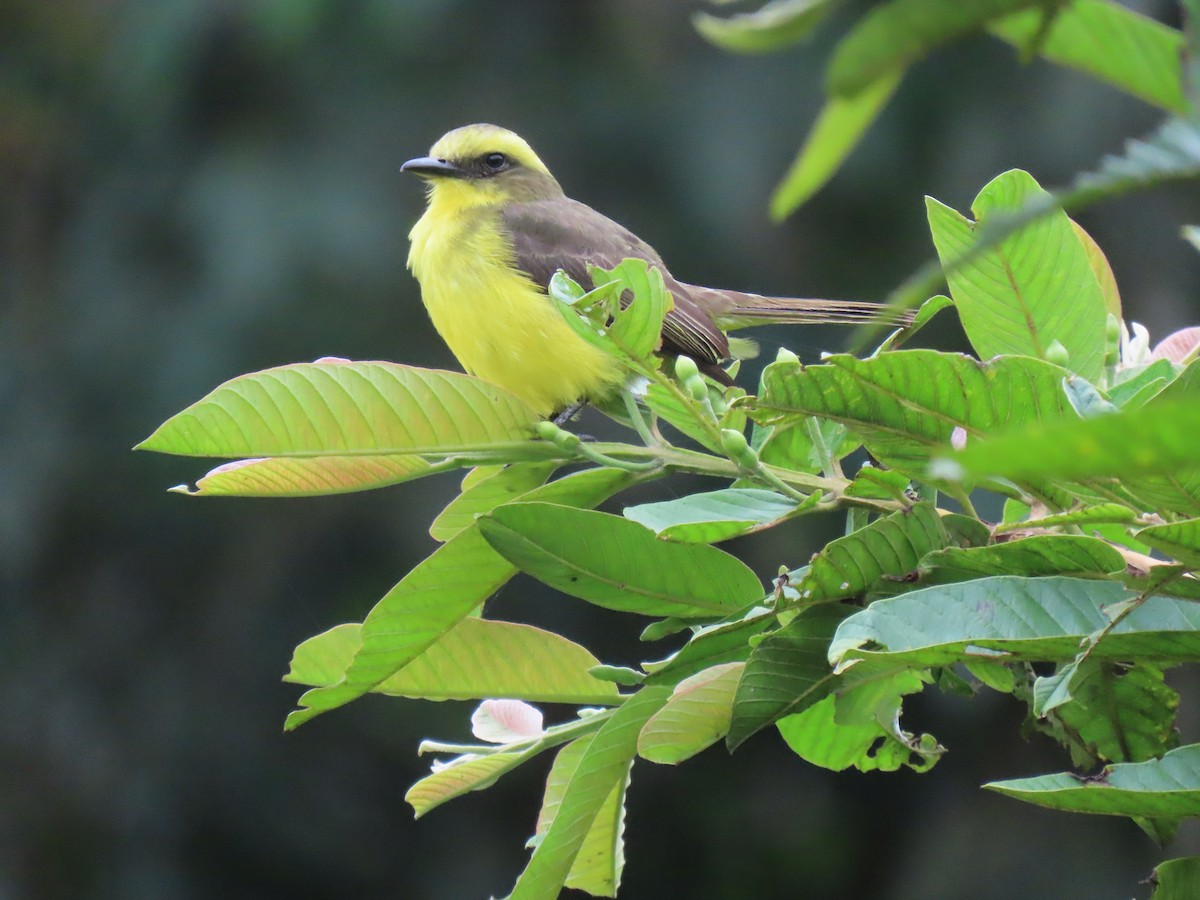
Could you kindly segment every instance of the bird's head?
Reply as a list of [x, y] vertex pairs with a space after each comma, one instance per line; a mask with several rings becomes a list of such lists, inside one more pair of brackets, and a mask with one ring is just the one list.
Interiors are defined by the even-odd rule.
[[525, 140], [511, 131], [490, 124], [475, 124], [454, 129], [443, 136], [433, 145], [428, 156], [410, 160], [401, 165], [401, 171], [412, 173], [426, 180], [430, 191], [430, 203], [448, 204], [458, 208], [551, 198], [562, 195], [561, 187]]

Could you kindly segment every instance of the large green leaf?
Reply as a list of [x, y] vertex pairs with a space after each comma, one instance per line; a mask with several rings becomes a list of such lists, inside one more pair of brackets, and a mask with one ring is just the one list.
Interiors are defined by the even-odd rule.
[[1045, 576], [1051, 575], [1104, 576], [1125, 570], [1125, 558], [1107, 542], [1082, 535], [1064, 535], [1038, 534], [985, 547], [949, 548], [929, 554], [920, 562], [921, 584], [955, 582], [996, 575]]
[[829, 98], [811, 128], [798, 155], [771, 197], [770, 216], [778, 222], [797, 209], [829, 181], [895, 93], [903, 76], [903, 68], [882, 75], [852, 96], [833, 96]]
[[464, 374], [379, 362], [319, 362], [284, 366], [233, 378], [163, 424], [136, 448], [192, 456], [240, 457], [435, 454], [528, 440], [538, 416], [513, 395], [489, 383]]
[[674, 500], [642, 504], [624, 509], [624, 516], [655, 532], [661, 538], [687, 543], [714, 543], [770, 527], [785, 519], [797, 510], [799, 502], [772, 491], [752, 488], [737, 488], [689, 495]]
[[638, 741], [638, 755], [652, 762], [674, 765], [686, 760], [710, 746], [726, 734], [729, 728], [734, 697], [745, 663], [729, 662], [706, 669], [679, 682], [668, 701], [644, 726]]
[[557, 811], [510, 895], [509, 900], [547, 900], [558, 896], [596, 820], [617, 786], [628, 778], [630, 764], [636, 753], [638, 735], [645, 723], [669, 699], [670, 687], [643, 687], [621, 705], [588, 743], [561, 795]]
[[784, 716], [799, 713], [828, 695], [835, 681], [827, 658], [829, 644], [838, 625], [853, 609], [837, 604], [824, 604], [803, 611], [784, 627], [768, 635], [754, 647], [747, 662], [733, 702], [732, 717], [727, 738], [729, 749], [734, 750], [754, 733]]
[[991, 22], [989, 31], [1022, 49], [1032, 48], [1051, 61], [1080, 70], [1164, 109], [1179, 113], [1187, 111], [1182, 82], [1183, 37], [1180, 32], [1108, 0], [1073, 0], [1058, 11], [1048, 29], [1043, 29], [1043, 10], [1031, 9]]
[[824, 602], [858, 596], [870, 590], [883, 578], [901, 578], [916, 571], [919, 561], [928, 553], [950, 546], [953, 542], [941, 522], [938, 511], [933, 504], [924, 502], [874, 521], [850, 534], [831, 542], [813, 558], [808, 571], [797, 586], [802, 602]]
[[366, 693], [424, 651], [471, 612], [514, 574], [514, 568], [491, 549], [476, 527], [468, 528], [438, 549], [404, 577], [369, 613], [361, 630], [361, 645], [341, 679], [332, 685], [310, 689], [299, 700], [301, 708], [289, 714], [285, 727], [290, 730], [319, 714], [342, 705]]
[[816, 367], [787, 362], [771, 364], [763, 373], [764, 388], [753, 414], [757, 420], [781, 425], [812, 414], [841, 421], [861, 438], [873, 455], [889, 465], [923, 477], [927, 474], [925, 462], [935, 453], [949, 447], [955, 428], [963, 428], [969, 439], [1013, 428], [1037, 420], [1077, 419], [1060, 386], [1065, 371], [1047, 362], [1025, 357], [1003, 357], [984, 363], [963, 355], [927, 350], [895, 351], [863, 360], [847, 355], [833, 355]]
[[1069, 351], [1069, 369], [1097, 383], [1104, 373], [1107, 299], [1090, 261], [1088, 248], [1065, 213], [1053, 210], [1014, 232], [989, 250], [976, 254], [977, 233], [995, 218], [1009, 215], [1029, 203], [1050, 198], [1027, 172], [1014, 169], [994, 178], [977, 196], [972, 205], [976, 223], [931, 198], [927, 198], [929, 226], [965, 331], [981, 359], [1006, 354], [1022, 354], [1044, 358], [1054, 340]]
[[[1186, 118], [1171, 118], [1146, 137], [1128, 141], [1123, 154], [1105, 156], [1096, 169], [1079, 175], [1069, 187], [1055, 191], [1053, 204], [1038, 196], [1018, 213], [1009, 216], [980, 235], [975, 249], [993, 246], [1037, 217], [1061, 208], [1074, 212], [1132, 191], [1200, 178], [1200, 126]], [[937, 289], [945, 277], [941, 265], [926, 263], [888, 296], [887, 301], [898, 307], [915, 307]]]
[[308, 458], [266, 458], [242, 459], [216, 467], [198, 480], [194, 489], [181, 485], [170, 490], [192, 496], [298, 497], [334, 494], [374, 489], [420, 478], [438, 471], [437, 467], [419, 457], [407, 455], [373, 455], [369, 456], [328, 456]]
[[[291, 729], [321, 713], [355, 700], [413, 660], [490, 596], [517, 571], [481, 537], [477, 520], [433, 553], [409, 573], [378, 602], [365, 619], [361, 633], [362, 644], [340, 682], [310, 690], [299, 699], [302, 707], [289, 715], [285, 727]], [[613, 469], [591, 469], [572, 474], [535, 490], [559, 502], [594, 507], [635, 478], [631, 473]]]
[[828, 66], [826, 77], [828, 93], [836, 95], [854, 95], [883, 76], [918, 60], [940, 45], [983, 28], [989, 21], [1034, 5], [1044, 5], [1045, 0], [911, 0], [891, 0], [873, 7], [839, 43]]
[[642, 526], [618, 516], [542, 503], [520, 502], [501, 507], [478, 521], [487, 540], [503, 555], [524, 571], [563, 592], [609, 608], [651, 615], [698, 617], [730, 614], [762, 598], [762, 585], [751, 570], [734, 557], [710, 546], [664, 543]]
[[1194, 744], [1175, 749], [1157, 760], [1109, 765], [1096, 777], [1082, 778], [1070, 772], [995, 782], [983, 785], [987, 789], [1046, 808], [1085, 813], [1161, 818], [1174, 818], [1200, 815], [1200, 745]]
[[[628, 785], [628, 769], [633, 765], [630, 759], [626, 777], [618, 780], [596, 814], [583, 840], [565, 881], [565, 887], [585, 891], [593, 896], [616, 897], [624, 865], [623, 837], [625, 812], [625, 795]], [[548, 832], [561, 807], [563, 798], [593, 737], [589, 736], [567, 744], [557, 754], [548, 776], [535, 834], [537, 842]]]
[[[1066, 577], [1029, 578], [998, 576], [919, 590], [877, 602], [843, 622], [830, 645], [830, 661], [840, 668], [856, 658], [872, 658], [912, 666], [938, 666], [981, 657], [1021, 660], [1070, 661], [1078, 654], [1081, 642], [1112, 623], [1105, 608], [1137, 597], [1118, 583]], [[1200, 606], [1187, 601], [1155, 596], [1133, 609], [1091, 650], [1091, 659], [1159, 661], [1165, 663], [1200, 660]]]
[[[554, 633], [523, 624], [468, 617], [461, 620], [409, 664], [371, 688], [376, 693], [433, 700], [503, 698], [585, 705], [615, 704], [618, 694], [615, 684], [597, 679], [588, 671], [600, 662], [585, 648]], [[303, 642], [296, 649], [285, 681], [317, 687], [335, 685], [344, 675], [362, 644], [360, 624], [343, 624]]]
[[693, 14], [693, 22], [698, 32], [715, 45], [727, 50], [750, 53], [770, 52], [795, 43], [808, 36], [840, 0], [773, 0], [759, 9], [726, 17], [719, 17], [703, 12]]
[[1055, 709], [1054, 714], [1063, 725], [1071, 729], [1094, 756], [1110, 762], [1139, 762], [1162, 755], [1173, 745], [1175, 712], [1179, 702], [1177, 693], [1164, 683], [1162, 668], [1148, 663], [1125, 667], [1087, 659], [1071, 683], [1071, 700]]
[[1193, 398], [1173, 400], [1172, 385], [1150, 403], [1140, 409], [1076, 421], [1035, 423], [1006, 435], [969, 443], [963, 451], [938, 463], [936, 470], [941, 477], [961, 476], [967, 480], [999, 477], [1021, 482], [1044, 479], [1084, 482], [1113, 478], [1147, 508], [1194, 514], [1200, 511], [1200, 443], [1195, 437], [1200, 431], [1200, 407]]

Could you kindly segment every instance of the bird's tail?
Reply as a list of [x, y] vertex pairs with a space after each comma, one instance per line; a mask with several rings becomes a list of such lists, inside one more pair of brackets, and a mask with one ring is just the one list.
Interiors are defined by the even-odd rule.
[[908, 309], [898, 309], [880, 303], [819, 299], [767, 297], [755, 294], [724, 290], [719, 292], [722, 301], [715, 311], [715, 319], [724, 330], [731, 330], [758, 325], [777, 324], [837, 324], [854, 325], [872, 322], [900, 326], [910, 324], [915, 313]]

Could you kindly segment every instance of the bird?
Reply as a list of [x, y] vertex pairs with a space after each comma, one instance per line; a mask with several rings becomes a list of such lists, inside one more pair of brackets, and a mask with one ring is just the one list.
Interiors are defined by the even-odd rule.
[[860, 323], [879, 319], [902, 323], [907, 318], [875, 303], [776, 297], [692, 285], [674, 278], [655, 249], [629, 230], [581, 202], [569, 198], [551, 172], [525, 140], [513, 131], [491, 124], [474, 124], [452, 129], [433, 144], [428, 155], [404, 161], [399, 170], [421, 177], [427, 184], [427, 205], [410, 232], [409, 268], [420, 284], [422, 300], [435, 328], [466, 372], [511, 392], [544, 418], [611, 397], [626, 386], [631, 374], [621, 360], [582, 338], [566, 323], [548, 295], [549, 281], [560, 269], [585, 289], [593, 288], [589, 267], [612, 268], [626, 258], [640, 259], [659, 271], [674, 302], [662, 325], [660, 352], [667, 356], [689, 355], [703, 373], [726, 386], [733, 382], [721, 364], [731, 355], [727, 330], [752, 324]]

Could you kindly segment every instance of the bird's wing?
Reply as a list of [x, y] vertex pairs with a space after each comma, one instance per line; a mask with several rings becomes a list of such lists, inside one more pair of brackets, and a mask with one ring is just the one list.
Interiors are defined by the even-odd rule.
[[626, 258], [641, 258], [659, 270], [674, 299], [674, 307], [666, 316], [663, 327], [663, 350], [668, 353], [689, 355], [707, 372], [719, 378], [726, 374], [715, 365], [729, 355], [727, 338], [711, 317], [671, 275], [655, 250], [627, 229], [582, 203], [565, 198], [508, 203], [501, 214], [503, 224], [511, 236], [515, 254], [514, 264], [545, 289], [553, 275], [559, 268], [587, 290], [593, 287], [588, 266], [611, 268]]

